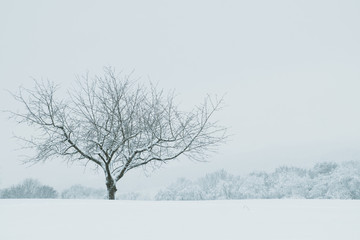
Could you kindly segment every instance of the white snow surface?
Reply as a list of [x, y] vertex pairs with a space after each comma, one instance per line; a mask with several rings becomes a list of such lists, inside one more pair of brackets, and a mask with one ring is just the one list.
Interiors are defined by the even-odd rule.
[[196, 201], [117, 201], [95, 200], [0, 200], [0, 240], [11, 240], [23, 239], [32, 240], [58, 240], [78, 239], [95, 240], [103, 239], [110, 240], [120, 239], [129, 240], [146, 240], [203, 239], [207, 240], [216, 239], [226, 240], [237, 239], [287, 240], [304, 239], [329, 240], [333, 239], [360, 240], [360, 201], [354, 200], [250, 200]]

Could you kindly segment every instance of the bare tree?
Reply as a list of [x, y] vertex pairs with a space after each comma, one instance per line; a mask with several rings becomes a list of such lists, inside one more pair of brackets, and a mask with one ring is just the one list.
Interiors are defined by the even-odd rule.
[[104, 170], [109, 200], [114, 198], [117, 190], [116, 183], [123, 177], [125, 173], [135, 168], [149, 166], [157, 167], [162, 163], [173, 160], [182, 155], [197, 160], [204, 160], [206, 155], [226, 139], [226, 129], [210, 119], [216, 111], [220, 110], [222, 101], [206, 97], [204, 103], [190, 111], [180, 111], [174, 101], [174, 93], [166, 94], [150, 83], [148, 87], [131, 80], [130, 76], [119, 75], [112, 68], [106, 68], [104, 76], [91, 78], [86, 75], [78, 78], [78, 87], [68, 92], [61, 100], [57, 95], [58, 86], [51, 82], [43, 82], [35, 81], [34, 89], [21, 88], [14, 97], [26, 108], [22, 111], [10, 113], [20, 123], [25, 123], [36, 128], [39, 134], [28, 139], [23, 138], [27, 147], [35, 149], [36, 155], [28, 159], [29, 162], [39, 162], [60, 156], [69, 161], [81, 161], [86, 165], [91, 162], [95, 168]]

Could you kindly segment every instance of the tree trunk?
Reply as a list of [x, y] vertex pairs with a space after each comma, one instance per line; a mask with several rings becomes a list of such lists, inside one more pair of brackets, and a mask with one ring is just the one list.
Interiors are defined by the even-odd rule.
[[116, 184], [112, 178], [111, 176], [106, 178], [106, 185], [108, 193], [108, 199], [111, 200], [115, 200], [115, 194], [117, 190], [116, 185]]

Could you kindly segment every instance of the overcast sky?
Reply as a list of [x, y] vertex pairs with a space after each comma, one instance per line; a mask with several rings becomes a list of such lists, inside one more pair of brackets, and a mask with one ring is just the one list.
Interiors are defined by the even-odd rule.
[[[135, 75], [145, 81], [152, 80], [165, 89], [176, 89], [179, 101], [185, 106], [200, 102], [207, 93], [225, 95], [226, 108], [215, 117], [224, 125], [229, 126], [230, 141], [209, 159], [210, 163], [195, 163], [184, 158], [146, 176], [140, 171], [129, 173], [119, 185], [119, 191], [138, 191], [161, 188], [180, 177], [194, 178], [222, 168], [234, 174], [244, 174], [256, 170], [270, 171], [281, 165], [308, 167], [320, 161], [360, 160], [360, 1], [333, 0], [289, 1], [240, 1], [236, 0], [198, 1], [133, 0], [129, 1], [17, 1], [0, 2], [0, 78], [1, 84], [0, 109], [18, 109], [18, 105], [5, 90], [15, 91], [21, 85], [31, 87], [31, 77], [49, 79], [68, 87], [75, 79], [75, 75], [88, 71], [92, 74], [101, 74], [103, 66], [112, 66], [125, 72], [135, 71]], [[103, 176], [78, 166], [68, 166], [60, 161], [30, 167], [21, 165], [20, 156], [23, 152], [17, 150], [18, 144], [12, 137], [13, 132], [29, 131], [23, 127], [19, 128], [1, 112], [0, 159], [0, 188], [14, 184], [28, 177], [33, 177], [60, 189], [79, 183], [89, 186], [104, 187]]]

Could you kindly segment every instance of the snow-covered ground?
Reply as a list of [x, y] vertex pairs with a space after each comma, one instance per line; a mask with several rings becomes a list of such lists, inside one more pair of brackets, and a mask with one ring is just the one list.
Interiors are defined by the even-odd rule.
[[86, 200], [0, 200], [0, 240], [7, 240], [37, 240], [74, 239], [97, 240], [101, 239], [112, 240], [127, 240], [136, 239], [142, 240], [207, 239], [225, 240], [236, 239], [286, 240], [299, 239], [323, 239], [329, 240], [333, 239], [360, 240], [360, 201], [342, 200], [246, 200], [224, 201], [171, 202]]

